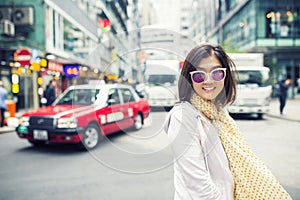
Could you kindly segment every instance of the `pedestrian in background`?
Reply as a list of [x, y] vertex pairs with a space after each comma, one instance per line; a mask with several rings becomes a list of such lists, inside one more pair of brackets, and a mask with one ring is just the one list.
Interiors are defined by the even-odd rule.
[[44, 97], [47, 99], [46, 106], [49, 106], [50, 105], [55, 101], [56, 97], [55, 89], [56, 83], [54, 80], [50, 80], [47, 86], [46, 87], [44, 94]]
[[280, 109], [280, 115], [283, 115], [283, 111], [286, 104], [286, 101], [288, 96], [288, 92], [291, 82], [291, 80], [289, 79], [284, 79], [279, 82], [279, 93]]
[[7, 106], [5, 102], [7, 99], [8, 94], [7, 90], [3, 87], [3, 83], [4, 82], [0, 81], [0, 110], [1, 108], [0, 117], [0, 126], [2, 127], [4, 126], [5, 114], [6, 109], [7, 111]]
[[174, 155], [174, 177], [175, 195], [174, 199], [182, 200], [201, 199], [209, 200], [276, 199], [292, 199], [289, 195], [259, 158], [255, 156], [247, 144], [235, 121], [231, 117], [224, 107], [235, 100], [236, 94], [236, 84], [234, 76], [234, 64], [220, 45], [204, 44], [195, 47], [189, 53], [185, 59], [178, 85], [180, 102], [172, 108], [166, 119], [165, 127]]

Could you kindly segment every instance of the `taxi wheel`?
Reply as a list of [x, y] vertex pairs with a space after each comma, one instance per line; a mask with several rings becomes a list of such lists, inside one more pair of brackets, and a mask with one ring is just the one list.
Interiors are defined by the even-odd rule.
[[101, 135], [100, 130], [98, 126], [94, 124], [89, 124], [91, 125], [88, 125], [83, 134], [82, 143], [83, 147], [84, 147], [88, 150], [95, 148], [99, 143], [100, 141]]
[[134, 127], [133, 125], [134, 130], [138, 130], [142, 128], [143, 124], [143, 120], [141, 114], [137, 114], [135, 118], [134, 119]]

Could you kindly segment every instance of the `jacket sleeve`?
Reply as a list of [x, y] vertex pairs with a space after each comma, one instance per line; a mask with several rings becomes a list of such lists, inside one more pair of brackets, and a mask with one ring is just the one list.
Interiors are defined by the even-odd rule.
[[220, 192], [214, 183], [213, 183], [208, 170], [206, 160], [202, 149], [199, 132], [196, 127], [195, 120], [191, 120], [187, 117], [181, 115], [177, 113], [173, 113], [169, 122], [168, 135], [174, 155], [174, 176], [175, 194], [178, 199], [195, 199], [214, 200], [218, 200], [221, 198]]
[[55, 93], [55, 89], [53, 88], [49, 91], [51, 91], [50, 97], [51, 101], [51, 103], [55, 101], [56, 97]]

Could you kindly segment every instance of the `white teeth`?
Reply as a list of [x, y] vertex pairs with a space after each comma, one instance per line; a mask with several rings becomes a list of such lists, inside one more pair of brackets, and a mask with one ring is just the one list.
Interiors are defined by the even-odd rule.
[[208, 88], [202, 88], [205, 90], [213, 90], [214, 88], [215, 87], [212, 87]]

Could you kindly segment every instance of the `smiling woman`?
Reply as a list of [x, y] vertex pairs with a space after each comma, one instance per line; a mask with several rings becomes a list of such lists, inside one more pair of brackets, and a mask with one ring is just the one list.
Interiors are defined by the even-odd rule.
[[174, 171], [175, 199], [204, 199], [225, 200], [260, 199], [292, 199], [289, 195], [272, 174], [268, 168], [253, 153], [247, 144], [237, 125], [225, 109], [225, 106], [233, 102], [236, 96], [236, 86], [234, 72], [235, 65], [221, 46], [209, 44], [204, 44], [195, 47], [190, 51], [185, 60], [179, 81], [179, 95], [180, 101], [169, 113], [166, 120], [165, 129], [170, 140], [170, 144], [174, 152]]

